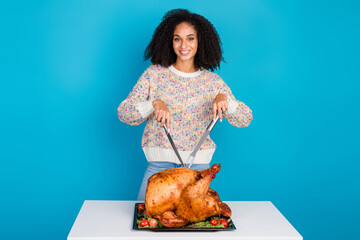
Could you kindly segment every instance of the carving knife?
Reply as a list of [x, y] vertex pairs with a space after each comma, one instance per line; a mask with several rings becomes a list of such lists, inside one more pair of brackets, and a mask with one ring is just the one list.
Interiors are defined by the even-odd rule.
[[175, 152], [175, 153], [179, 160], [182, 166], [185, 167], [185, 166], [177, 149], [174, 143], [170, 134], [167, 130], [166, 125], [164, 125], [165, 132], [169, 140], [172, 147]]
[[201, 136], [200, 140], [193, 151], [189, 156], [186, 162], [186, 163], [188, 166], [188, 168], [190, 168], [194, 161], [197, 151], [198, 151], [205, 140], [215, 125], [219, 118], [218, 114], [216, 117], [216, 119], [212, 119], [211, 123], [208, 126], [206, 130], [202, 136]]

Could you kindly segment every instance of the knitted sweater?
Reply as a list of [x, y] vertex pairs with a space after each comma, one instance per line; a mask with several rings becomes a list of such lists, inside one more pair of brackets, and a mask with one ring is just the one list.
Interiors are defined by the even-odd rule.
[[[212, 103], [218, 93], [223, 93], [227, 94], [228, 100], [228, 110], [223, 115], [231, 124], [237, 127], [248, 127], [252, 119], [252, 110], [242, 102], [235, 99], [230, 89], [217, 74], [204, 69], [191, 73], [182, 72], [171, 66], [167, 68], [159, 65], [150, 65], [142, 75], [126, 99], [118, 106], [118, 114], [120, 121], [132, 125], [137, 125], [146, 120], [146, 124], [142, 139], [142, 147], [148, 161], [161, 161], [179, 163], [179, 162], [163, 129], [154, 117], [154, 109], [152, 105], [152, 101], [159, 99], [165, 103], [171, 114], [171, 135], [183, 160], [186, 161], [189, 155], [195, 147], [212, 119]], [[197, 153], [194, 164], [202, 164], [209, 163], [215, 150], [216, 146], [209, 135]]]

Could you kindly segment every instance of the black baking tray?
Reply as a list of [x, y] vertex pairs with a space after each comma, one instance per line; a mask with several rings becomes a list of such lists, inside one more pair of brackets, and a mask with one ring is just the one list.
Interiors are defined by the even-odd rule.
[[[166, 227], [158, 228], [160, 227], [154, 228], [150, 228], [152, 227], [146, 228], [139, 228], [137, 225], [138, 205], [144, 203], [135, 203], [134, 217], [133, 224], [133, 229], [136, 230], [155, 231], [161, 232], [178, 231], [224, 231], [231, 231], [236, 230], [236, 228], [232, 220], [230, 219], [229, 226], [231, 227], [223, 228], [200, 228], [186, 227], [186, 226], [178, 228], [170, 228]], [[223, 218], [228, 219], [227, 217], [223, 217]]]

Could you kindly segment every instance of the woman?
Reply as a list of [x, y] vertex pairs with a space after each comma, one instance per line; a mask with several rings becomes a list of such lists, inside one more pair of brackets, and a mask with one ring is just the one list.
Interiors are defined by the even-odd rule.
[[[152, 39], [145, 52], [145, 60], [150, 59], [152, 63], [142, 75], [129, 95], [120, 105], [118, 109], [118, 116], [122, 122], [132, 125], [137, 125], [146, 120], [146, 124], [142, 140], [142, 147], [149, 164], [145, 173], [137, 200], [144, 200], [148, 178], [156, 172], [166, 169], [181, 166], [166, 136], [163, 126], [166, 125], [178, 149], [182, 159], [186, 160], [196, 145], [211, 120], [218, 114], [220, 121], [224, 118], [237, 127], [247, 127], [252, 120], [252, 112], [244, 103], [235, 99], [230, 89], [218, 75], [212, 71], [220, 67], [220, 63], [222, 59], [221, 42], [216, 30], [208, 20], [201, 16], [182, 9], [175, 9], [166, 13], [153, 35]], [[197, 154], [191, 169], [198, 170], [209, 168], [209, 164], [216, 147], [215, 143], [208, 136]]]

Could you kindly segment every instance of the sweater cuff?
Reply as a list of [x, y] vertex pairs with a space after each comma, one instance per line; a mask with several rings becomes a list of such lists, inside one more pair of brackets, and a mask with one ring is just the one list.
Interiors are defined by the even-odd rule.
[[228, 104], [228, 108], [227, 113], [230, 114], [234, 113], [236, 111], [238, 104], [237, 102], [228, 96], [227, 99]]
[[141, 102], [137, 104], [136, 108], [139, 112], [141, 116], [143, 119], [147, 118], [150, 114], [154, 112], [154, 108], [152, 104], [153, 100], [151, 100], [147, 101]]

